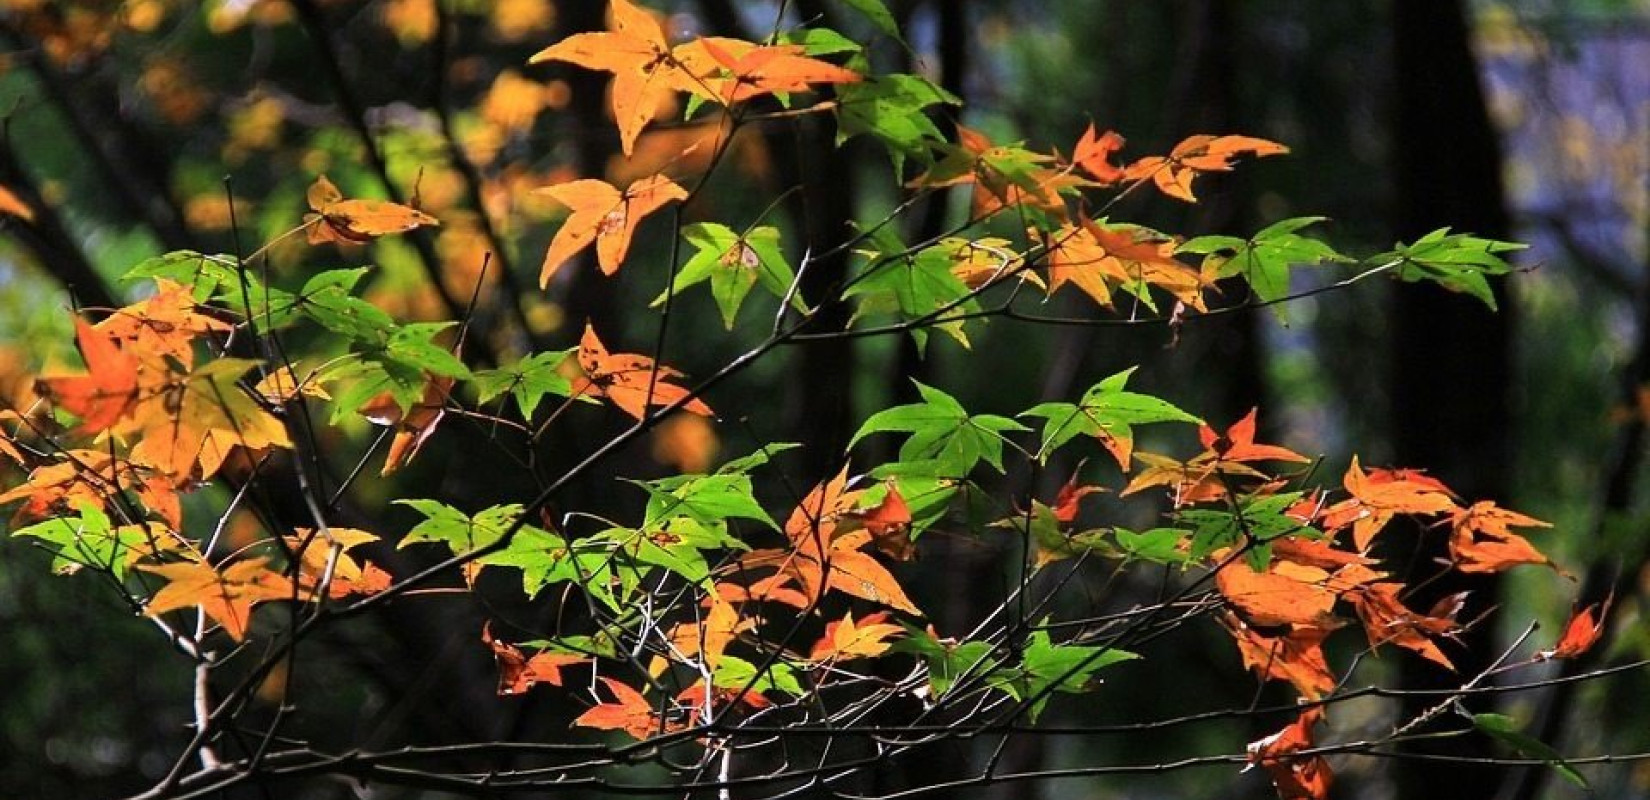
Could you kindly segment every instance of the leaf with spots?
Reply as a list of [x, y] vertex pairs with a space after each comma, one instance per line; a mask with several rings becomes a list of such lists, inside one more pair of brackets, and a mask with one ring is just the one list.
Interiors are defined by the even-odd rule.
[[641, 220], [669, 203], [686, 199], [687, 191], [662, 174], [633, 181], [623, 192], [607, 182], [594, 179], [580, 179], [535, 190], [572, 209], [571, 213], [554, 236], [545, 256], [540, 275], [540, 287], [547, 286], [558, 270], [573, 256], [588, 246], [595, 245], [598, 265], [604, 275], [613, 276], [622, 265]]

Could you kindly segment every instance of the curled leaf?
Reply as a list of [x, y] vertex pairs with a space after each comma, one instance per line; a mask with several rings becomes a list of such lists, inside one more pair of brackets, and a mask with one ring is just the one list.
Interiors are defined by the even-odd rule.
[[340, 191], [325, 175], [320, 175], [307, 191], [307, 200], [314, 213], [306, 215], [309, 244], [332, 242], [346, 244], [362, 244], [381, 236], [403, 233], [422, 226], [440, 225], [436, 218], [415, 208], [387, 201], [375, 200], [346, 199]]
[[1292, 754], [1312, 748], [1314, 744], [1312, 729], [1323, 720], [1323, 707], [1317, 706], [1305, 711], [1292, 723], [1276, 733], [1250, 743], [1247, 749], [1250, 763], [1259, 765], [1268, 772], [1281, 800], [1326, 800], [1334, 776], [1323, 756], [1297, 757]]
[[1595, 603], [1573, 614], [1567, 623], [1563, 634], [1552, 649], [1541, 651], [1536, 654], [1536, 660], [1575, 658], [1589, 651], [1602, 636], [1606, 617], [1613, 602], [1613, 594], [1600, 604]]

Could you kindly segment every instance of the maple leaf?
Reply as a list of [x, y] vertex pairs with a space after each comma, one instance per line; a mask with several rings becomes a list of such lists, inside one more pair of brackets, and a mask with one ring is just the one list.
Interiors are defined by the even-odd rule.
[[689, 70], [676, 50], [671, 48], [658, 21], [649, 11], [626, 0], [611, 0], [611, 31], [574, 34], [530, 57], [528, 64], [560, 61], [612, 74], [611, 99], [612, 112], [619, 129], [621, 147], [625, 156], [630, 156], [643, 127], [655, 117], [661, 105], [678, 92], [704, 92], [714, 97], [701, 76]]
[[540, 682], [556, 686], [562, 686], [561, 668], [591, 661], [588, 657], [546, 649], [528, 658], [514, 645], [494, 639], [490, 633], [490, 623], [484, 625], [482, 632], [482, 641], [490, 647], [494, 654], [499, 673], [497, 695], [504, 696], [521, 694]]
[[332, 242], [343, 244], [362, 244], [381, 236], [406, 232], [422, 226], [439, 225], [439, 221], [431, 215], [405, 205], [379, 200], [345, 199], [341, 191], [324, 175], [320, 175], [307, 191], [307, 201], [314, 213], [306, 214], [305, 222], [309, 244]]
[[[1258, 571], [1241, 559], [1228, 563], [1216, 572], [1216, 585], [1223, 596], [1252, 624], [1266, 626], [1288, 625], [1323, 626], [1329, 621], [1338, 595], [1330, 572], [1321, 567], [1275, 557], [1264, 570]], [[1211, 555], [1221, 561], [1229, 556], [1229, 551], [1219, 550]]]
[[[719, 581], [714, 587], [716, 597], [727, 603], [741, 603], [751, 601], [772, 601], [795, 608], [808, 608], [812, 602], [810, 598], [791, 586], [795, 581], [794, 575], [783, 572], [777, 572], [744, 585], [728, 580]], [[749, 554], [734, 565], [741, 572], [761, 566], [773, 567], [783, 562], [785, 555], [782, 551], [768, 551], [766, 555]]]
[[1222, 235], [1199, 236], [1180, 244], [1176, 252], [1204, 254], [1201, 271], [1217, 279], [1241, 275], [1258, 301], [1268, 304], [1280, 323], [1286, 323], [1285, 303], [1279, 302], [1289, 297], [1291, 269], [1328, 262], [1348, 263], [1352, 261], [1321, 241], [1301, 235], [1298, 231], [1322, 221], [1323, 217], [1298, 217], [1277, 221], [1247, 238]]
[[1455, 618], [1465, 601], [1466, 592], [1445, 597], [1426, 615], [1418, 614], [1407, 608], [1397, 596], [1405, 587], [1395, 582], [1371, 583], [1347, 594], [1363, 625], [1372, 648], [1388, 643], [1408, 649], [1448, 669], [1454, 670], [1453, 664], [1431, 639], [1438, 637], [1452, 638], [1460, 628]]
[[1318, 699], [1335, 687], [1336, 679], [1328, 664], [1322, 649], [1323, 640], [1338, 627], [1339, 623], [1288, 626], [1287, 632], [1281, 636], [1268, 636], [1246, 624], [1234, 614], [1226, 613], [1222, 618], [1222, 623], [1234, 638], [1245, 666], [1265, 680], [1283, 680], [1291, 683], [1304, 699]]
[[291, 366], [284, 364], [268, 371], [265, 376], [254, 387], [253, 391], [271, 405], [283, 405], [302, 396], [312, 397], [323, 400], [330, 400], [331, 396], [320, 384], [318, 373], [314, 373], [302, 380], [297, 379]]
[[1059, 192], [1086, 185], [1085, 181], [1068, 170], [1058, 170], [1043, 165], [1054, 160], [1051, 156], [1031, 151], [1017, 145], [996, 145], [982, 132], [957, 124], [957, 144], [938, 144], [935, 148], [946, 155], [930, 169], [911, 182], [910, 186], [936, 188], [967, 184], [974, 184], [971, 212], [975, 218], [984, 218], [1008, 208], [1026, 207], [1057, 218], [1064, 218], [1067, 213]]
[[307, 593], [295, 590], [290, 580], [266, 567], [267, 559], [253, 558], [239, 561], [221, 570], [205, 562], [193, 561], [161, 565], [139, 565], [138, 569], [159, 575], [169, 581], [146, 605], [145, 614], [152, 617], [177, 609], [198, 607], [210, 618], [217, 622], [231, 638], [238, 642], [244, 639], [250, 620], [251, 607], [256, 603], [275, 600], [306, 599]]
[[1082, 169], [1103, 185], [1113, 185], [1125, 179], [1125, 169], [1110, 163], [1110, 157], [1124, 146], [1125, 140], [1121, 135], [1109, 130], [1102, 134], [1097, 135], [1095, 126], [1091, 123], [1075, 145], [1072, 157], [1073, 164]]
[[1285, 448], [1273, 445], [1254, 444], [1257, 422], [1258, 408], [1252, 408], [1248, 414], [1228, 428], [1224, 434], [1217, 434], [1206, 423], [1200, 426], [1198, 438], [1207, 451], [1202, 457], [1208, 460], [1232, 462], [1259, 461], [1276, 461], [1309, 462], [1308, 458]]
[[1055, 503], [1052, 509], [1053, 518], [1061, 525], [1069, 525], [1075, 521], [1078, 513], [1081, 499], [1086, 496], [1106, 491], [1103, 487], [1092, 485], [1079, 485], [1078, 480], [1082, 464], [1080, 463], [1066, 483], [1061, 486], [1057, 493]]
[[1613, 598], [1613, 594], [1600, 604], [1596, 603], [1574, 613], [1566, 625], [1563, 633], [1552, 649], [1537, 652], [1535, 660], [1541, 661], [1553, 659], [1575, 658], [1585, 653], [1593, 647], [1601, 637]]
[[[794, 597], [803, 601], [798, 607], [806, 608], [831, 589], [917, 615], [922, 614], [907, 597], [893, 575], [872, 556], [860, 550], [872, 542], [871, 532], [864, 530], [841, 533], [837, 523], [861, 493], [845, 491], [847, 471], [845, 466], [835, 477], [819, 485], [798, 505], [786, 523], [785, 531], [792, 548], [783, 551], [767, 550], [747, 554], [740, 563], [747, 568], [772, 567], [794, 579], [801, 589]], [[767, 599], [793, 598], [770, 592]]]
[[724, 599], [719, 595], [713, 595], [709, 600], [709, 608], [701, 621], [682, 622], [672, 630], [670, 638], [673, 645], [683, 656], [692, 659], [701, 659], [712, 671], [717, 668], [728, 645], [741, 633], [755, 628], [756, 620], [743, 618], [735, 604]]
[[404, 413], [393, 392], [384, 392], [359, 407], [357, 411], [376, 424], [392, 427], [396, 430], [379, 475], [388, 477], [412, 460], [445, 416], [447, 397], [454, 383], [454, 377], [426, 375], [424, 394]]
[[1315, 706], [1305, 711], [1292, 723], [1276, 733], [1250, 743], [1247, 747], [1249, 764], [1257, 764], [1267, 771], [1272, 780], [1281, 800], [1327, 800], [1333, 774], [1326, 760], [1321, 755], [1302, 758], [1291, 755], [1314, 746], [1312, 729], [1324, 720], [1323, 706]]
[[0, 505], [19, 500], [27, 500], [16, 512], [16, 520], [41, 519], [62, 513], [83, 503], [103, 511], [111, 498], [123, 491], [133, 491], [146, 508], [154, 512], [175, 529], [181, 527], [181, 508], [175, 487], [149, 470], [100, 450], [74, 449], [60, 452], [60, 461], [34, 467], [25, 482], [0, 494]]
[[1446, 227], [1434, 231], [1411, 243], [1398, 243], [1394, 250], [1372, 256], [1373, 263], [1398, 263], [1394, 277], [1407, 282], [1432, 281], [1452, 291], [1465, 293], [1478, 299], [1492, 310], [1498, 309], [1494, 294], [1486, 276], [1505, 275], [1515, 268], [1503, 256], [1507, 253], [1525, 249], [1527, 245], [1477, 237], [1464, 233], [1453, 233]]
[[256, 364], [244, 359], [219, 358], [187, 374], [172, 375], [170, 381], [140, 400], [132, 409], [130, 427], [140, 436], [130, 455], [133, 461], [150, 467], [180, 483], [195, 479], [203, 480], [217, 473], [234, 446], [254, 450], [269, 447], [292, 447], [284, 424], [257, 403], [239, 384], [239, 378]]
[[905, 635], [905, 630], [902, 626], [885, 622], [889, 617], [888, 612], [878, 612], [867, 616], [856, 622], [850, 611], [840, 620], [833, 621], [828, 624], [820, 640], [814, 645], [810, 658], [814, 661], [837, 660], [851, 660], [857, 658], [874, 658], [886, 652], [894, 643], [889, 640]]
[[1465, 509], [1456, 509], [1452, 515], [1449, 548], [1455, 568], [1466, 573], [1498, 572], [1521, 564], [1552, 564], [1549, 560], [1523, 537], [1511, 531], [1510, 527], [1552, 527], [1548, 523], [1499, 507], [1492, 501], [1480, 501]]
[[1305, 457], [1279, 446], [1254, 444], [1257, 409], [1227, 428], [1226, 434], [1218, 434], [1205, 423], [1200, 424], [1199, 437], [1206, 450], [1185, 463], [1150, 453], [1136, 453], [1135, 457], [1147, 465], [1120, 493], [1125, 496], [1156, 486], [1170, 486], [1172, 502], [1176, 508], [1196, 503], [1220, 500], [1228, 495], [1228, 485], [1235, 477], [1265, 481], [1272, 477], [1245, 464], [1251, 461], [1309, 461]]
[[96, 325], [97, 329], [121, 345], [123, 351], [145, 360], [169, 356], [188, 366], [194, 362], [194, 339], [216, 332], [227, 332], [233, 329], [233, 325], [198, 312], [190, 287], [164, 278], [156, 278], [157, 292], [146, 300], [117, 310]]
[[598, 179], [580, 179], [533, 190], [567, 206], [573, 211], [557, 232], [547, 250], [540, 276], [541, 288], [547, 286], [554, 274], [575, 254], [595, 242], [599, 268], [607, 276], [615, 275], [624, 260], [634, 234], [642, 218], [657, 211], [667, 203], [686, 199], [687, 191], [662, 174], [633, 181], [622, 193], [612, 185]]
[[1174, 242], [1143, 228], [1108, 228], [1085, 219], [1080, 225], [1065, 224], [1047, 238], [1047, 254], [1049, 278], [1047, 292], [1051, 295], [1068, 281], [1106, 308], [1113, 308], [1112, 287], [1123, 288], [1151, 309], [1157, 308], [1149, 289], [1154, 286], [1167, 292], [1189, 307], [1201, 311], [1207, 310], [1202, 294], [1210, 282], [1205, 276], [1173, 257], [1176, 247]]
[[1132, 459], [1147, 465], [1120, 491], [1120, 496], [1128, 496], [1155, 486], [1170, 487], [1171, 504], [1177, 509], [1189, 505], [1220, 500], [1228, 494], [1222, 475], [1242, 475], [1265, 478], [1264, 474], [1241, 465], [1221, 470], [1213, 463], [1181, 462], [1171, 458], [1147, 452], [1133, 452]]
[[[669, 382], [670, 378], [680, 377], [681, 373], [668, 367], [655, 366], [653, 359], [636, 354], [609, 354], [588, 323], [578, 350], [578, 363], [586, 375], [574, 381], [573, 395], [588, 394], [605, 398], [640, 421], [646, 417], [648, 407], [669, 405], [690, 396], [686, 388]], [[692, 399], [683, 406], [684, 410], [705, 416], [713, 416], [712, 410], [699, 399]]]
[[678, 693], [675, 698], [679, 704], [688, 707], [688, 714], [684, 721], [684, 727], [692, 727], [710, 718], [717, 708], [733, 706], [756, 710], [772, 707], [773, 703], [754, 688], [746, 689], [743, 685], [749, 681], [741, 681], [739, 687], [722, 687], [713, 685], [707, 692], [703, 679], [696, 681]]
[[1360, 552], [1367, 550], [1375, 535], [1399, 513], [1429, 515], [1456, 510], [1453, 494], [1444, 484], [1417, 471], [1376, 469], [1364, 472], [1355, 455], [1343, 479], [1343, 485], [1351, 497], [1325, 510], [1322, 520], [1326, 530], [1335, 530], [1352, 523], [1354, 544]]
[[1052, 452], [1079, 434], [1093, 435], [1125, 471], [1129, 469], [1133, 450], [1133, 426], [1161, 422], [1200, 422], [1197, 418], [1161, 399], [1124, 390], [1135, 368], [1130, 368], [1106, 378], [1088, 389], [1077, 403], [1049, 402], [1038, 404], [1020, 415], [1042, 417], [1045, 421], [1042, 432], [1043, 442], [1037, 453], [1038, 458], [1045, 461]]
[[898, 561], [910, 561], [915, 557], [916, 549], [910, 537], [912, 518], [910, 508], [898, 491], [893, 481], [889, 481], [882, 501], [872, 508], [852, 513], [852, 517], [858, 520], [870, 534], [876, 549]]
[[283, 537], [288, 550], [297, 562], [299, 585], [308, 592], [316, 590], [325, 578], [328, 586], [328, 596], [335, 599], [355, 595], [375, 594], [388, 588], [391, 582], [390, 574], [370, 563], [358, 563], [347, 551], [379, 539], [375, 534], [352, 528], [329, 527], [324, 537], [307, 528], [296, 528], [294, 534]]
[[817, 539], [810, 537], [797, 546], [790, 563], [791, 570], [810, 597], [817, 597], [826, 589], [834, 589], [849, 595], [885, 605], [919, 616], [921, 612], [907, 597], [893, 575], [872, 556], [860, 550], [871, 542], [871, 534], [865, 530], [833, 537], [828, 544], [821, 548]]
[[573, 725], [608, 730], [622, 730], [638, 740], [644, 740], [660, 732], [659, 719], [653, 706], [649, 704], [643, 695], [624, 683], [611, 678], [601, 677], [601, 681], [606, 685], [617, 702], [599, 704], [587, 710], [573, 721]]
[[706, 88], [722, 105], [727, 106], [765, 95], [808, 91], [815, 84], [857, 83], [863, 78], [859, 73], [821, 60], [804, 56], [805, 48], [799, 45], [757, 45], [739, 40], [720, 37], [705, 37], [679, 47], [675, 53], [690, 69], [705, 62], [694, 53], [701, 48], [718, 68], [702, 80]]
[[77, 376], [45, 377], [37, 381], [36, 391], [62, 408], [80, 417], [82, 422], [74, 431], [79, 434], [97, 433], [107, 429], [129, 413], [139, 394], [139, 359], [118, 346], [113, 336], [97, 329], [77, 316], [75, 320], [77, 345], [87, 365], [88, 374]]
[[1035, 272], [1024, 268], [1025, 262], [1020, 253], [1016, 252], [1010, 240], [998, 237], [984, 237], [972, 240], [960, 237], [946, 237], [939, 242], [938, 247], [949, 252], [952, 274], [971, 290], [1007, 278], [1026, 281], [1047, 292], [1046, 282]]
[[1202, 134], [1186, 138], [1175, 147], [1168, 156], [1155, 156], [1139, 159], [1124, 170], [1124, 180], [1136, 181], [1150, 178], [1165, 195], [1191, 203], [1197, 202], [1191, 187], [1194, 179], [1200, 173], [1212, 171], [1230, 171], [1234, 159], [1245, 154], [1262, 157], [1289, 153], [1289, 148], [1268, 140], [1238, 135], [1217, 136]]

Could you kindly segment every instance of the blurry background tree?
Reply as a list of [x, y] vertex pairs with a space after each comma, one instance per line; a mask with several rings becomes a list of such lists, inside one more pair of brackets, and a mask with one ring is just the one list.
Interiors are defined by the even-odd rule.
[[[836, 453], [867, 412], [910, 399], [905, 375], [945, 375], [967, 408], [998, 408], [1001, 388], [1039, 382], [1045, 398], [1069, 397], [1092, 377], [1144, 360], [1143, 383], [1184, 388], [1176, 398], [1227, 421], [1262, 403], [1277, 440], [1326, 458], [1335, 475], [1354, 441], [1376, 463], [1423, 464], [1468, 496], [1492, 497], [1556, 523], [1568, 563], [1583, 565], [1582, 598], [1616, 597], [1615, 637], [1594, 659], [1650, 657], [1639, 597], [1647, 547], [1642, 442], [1650, 377], [1650, 6], [1639, 2], [1390, 3], [929, 0], [889, 3], [909, 34], [910, 52], [882, 51], [968, 100], [965, 122], [1001, 141], [1064, 142], [1091, 119], [1155, 153], [1192, 131], [1252, 133], [1296, 146], [1262, 181], [1244, 173], [1211, 184], [1197, 215], [1159, 203], [1130, 219], [1185, 234], [1241, 231], [1304, 212], [1331, 216], [1337, 242], [1377, 249], [1442, 226], [1534, 242], [1524, 275], [1501, 288], [1499, 316], [1426, 287], [1414, 292], [1374, 282], [1293, 305], [1288, 328], [1259, 311], [1187, 328], [1168, 352], [1160, 329], [988, 329], [969, 354], [884, 339], [821, 341], [741, 377], [738, 392], [781, 399], [785, 414], [660, 433], [700, 442], [631, 454], [620, 475], [657, 475], [690, 453], [796, 439]], [[290, 227], [314, 175], [325, 172], [348, 191], [413, 202], [442, 218], [441, 229], [338, 254], [338, 265], [377, 264], [367, 296], [397, 318], [458, 318], [480, 282], [467, 359], [484, 366], [575, 335], [586, 320], [621, 331], [654, 289], [568, 268], [540, 292], [538, 262], [564, 209], [529, 190], [574, 176], [605, 175], [617, 185], [658, 171], [668, 159], [708, 158], [714, 125], [651, 130], [625, 160], [606, 110], [604, 76], [562, 64], [526, 65], [528, 55], [569, 33], [604, 28], [604, 4], [577, 0], [246, 0], [0, 1], [1, 183], [33, 212], [0, 218], [0, 341], [53, 344], [0, 349], [0, 397], [14, 409], [31, 403], [32, 374], [69, 354], [67, 306], [112, 307], [129, 299], [111, 277], [163, 250], [244, 251]], [[188, 738], [188, 679], [132, 674], [167, 648], [89, 583], [49, 582], [36, 564], [1, 568], [0, 783], [14, 796], [109, 796], [147, 788]], [[493, 666], [473, 640], [479, 618], [431, 619], [429, 607], [391, 609], [322, 643], [355, 661], [301, 680], [364, 698], [368, 718], [309, 717], [310, 726], [358, 726], [369, 743], [551, 735], [572, 710], [560, 694], [497, 699]], [[896, 203], [881, 152], [832, 146], [832, 132], [807, 117], [742, 133], [729, 155], [733, 176], [772, 187], [803, 246], [822, 253], [847, 236], [841, 220], [879, 218]], [[1557, 688], [1512, 711], [1542, 721], [1547, 741], [1579, 751], [1650, 749], [1650, 729], [1632, 703], [1604, 703], [1602, 685]], [[1213, 668], [1195, 633], [1183, 630], [1185, 659], [1154, 662], [1156, 681], [1083, 713], [1124, 720], [1249, 701], [1248, 688], [1199, 680]], [[1370, 794], [1536, 797], [1549, 773], [1349, 761]], [[462, 429], [437, 436], [402, 478], [484, 505], [532, 494], [529, 475], [476, 457]], [[987, 610], [971, 603], [970, 587], [997, 579], [996, 555], [972, 540], [935, 538], [923, 556], [948, 566], [944, 624], [962, 627]], [[675, 35], [722, 33], [759, 39], [783, 9], [777, 2], [661, 1]], [[705, 297], [688, 297], [672, 363], [697, 374], [739, 352]], [[1561, 601], [1553, 580], [1514, 576], [1511, 586], [1483, 587], [1476, 607], [1553, 608]], [[1150, 776], [1152, 790], [1095, 778], [1095, 793], [1222, 792], [1227, 776], [1206, 771]], [[551, 475], [614, 433], [598, 425], [556, 431], [538, 467]], [[1051, 739], [1004, 754], [1020, 770], [1059, 767], [1084, 740]], [[782, 12], [855, 31], [864, 26], [841, 3], [797, 0]], [[1593, 773], [1601, 796], [1642, 796], [1648, 773], [1629, 766]], [[912, 239], [942, 231], [949, 209], [943, 196], [905, 219]], [[270, 488], [258, 502], [290, 523], [305, 520], [294, 494]], [[1254, 738], [1238, 719], [1186, 733], [1186, 754], [1207, 737]], [[1128, 756], [1168, 762], [1183, 754], [1121, 738], [1105, 740]], [[754, 199], [710, 191], [717, 212], [755, 219]], [[296, 271], [304, 253], [293, 240], [270, 252], [272, 272]], [[786, 465], [804, 487], [835, 469], [815, 459]], [[582, 509], [610, 489], [575, 485], [561, 502]], [[871, 789], [895, 790], [925, 779], [890, 768]], [[1608, 684], [1615, 696], [1642, 696], [1643, 673]], [[840, 258], [809, 274], [822, 287], [847, 269]], [[1480, 627], [1482, 658], [1510, 632]], [[1070, 472], [1070, 464], [1046, 469], [1044, 497]], [[796, 375], [833, 377], [802, 390]], [[365, 435], [328, 444], [360, 450]], [[7, 560], [46, 558], [9, 547]]]

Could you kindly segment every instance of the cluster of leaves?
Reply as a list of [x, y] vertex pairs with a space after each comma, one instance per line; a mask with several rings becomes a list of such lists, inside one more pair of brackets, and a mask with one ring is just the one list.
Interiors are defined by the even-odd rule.
[[[326, 497], [310, 497], [313, 525], [271, 530], [233, 545], [220, 539], [235, 500], [208, 522], [186, 520], [180, 496], [217, 482], [239, 489], [323, 455], [292, 432], [310, 424], [311, 405], [328, 403], [335, 428], [364, 419], [392, 431], [380, 474], [404, 467], [450, 414], [477, 415], [539, 435], [577, 405], [607, 406], [633, 422], [614, 447], [678, 414], [713, 416], [700, 386], [646, 354], [612, 352], [589, 324], [574, 346], [527, 353], [482, 370], [465, 363], [458, 323], [399, 321], [357, 294], [367, 267], [318, 271], [293, 289], [272, 285], [247, 258], [179, 251], [138, 264], [127, 277], [154, 287], [148, 299], [74, 323], [86, 373], [47, 375], [37, 385], [47, 407], [6, 415], [0, 451], [27, 472], [0, 500], [19, 503], [15, 533], [51, 550], [58, 571], [93, 571], [198, 656], [217, 627], [235, 643], [257, 636], [255, 606], [287, 604], [286, 627], [267, 614], [269, 638], [294, 640], [324, 621], [446, 577], [474, 590], [487, 574], [506, 570], [527, 599], [574, 598], [589, 612], [586, 629], [521, 642], [476, 632], [498, 662], [500, 695], [566, 684], [572, 669], [604, 688], [571, 724], [717, 751], [716, 735], [770, 718], [795, 729], [857, 717], [893, 698], [919, 698], [921, 711], [905, 723], [964, 717], [980, 727], [1037, 719], [1055, 694], [1099, 691], [1101, 671], [1153, 655], [1143, 648], [1170, 612], [1187, 604], [1220, 621], [1246, 669], [1294, 688], [1305, 708], [1290, 726], [1249, 746], [1284, 797], [1325, 797], [1332, 771], [1308, 751], [1351, 667], [1331, 665], [1324, 642], [1355, 626], [1368, 650], [1391, 645], [1450, 670], [1461, 597], [1418, 611], [1383, 539], [1400, 518], [1448, 537], [1451, 570], [1475, 574], [1549, 562], [1517, 529], [1545, 524], [1486, 501], [1468, 502], [1420, 471], [1349, 466], [1337, 490], [1311, 487], [1306, 456], [1258, 441], [1255, 412], [1220, 432], [1167, 400], [1128, 389], [1132, 369], [1099, 380], [1072, 401], [1040, 402], [1013, 416], [971, 412], [945, 390], [918, 383], [919, 401], [871, 414], [851, 440], [900, 435], [895, 461], [837, 472], [775, 516], [756, 483], [787, 444], [768, 444], [720, 466], [629, 483], [646, 498], [636, 519], [544, 514], [551, 494], [605, 449], [529, 501], [466, 511], [434, 497], [395, 499], [422, 518], [394, 544], [437, 552], [437, 567], [395, 577], [352, 551], [391, 534], [334, 526]], [[612, 74], [611, 107], [626, 155], [677, 96], [730, 132], [774, 114], [831, 118], [841, 140], [863, 135], [882, 145], [904, 187], [918, 194], [971, 186], [970, 216], [940, 238], [908, 244], [888, 222], [863, 226], [850, 245], [859, 258], [833, 298], [806, 297], [780, 226], [679, 221], [673, 233], [692, 249], [655, 305], [668, 314], [678, 294], [707, 283], [725, 327], [735, 328], [751, 290], [760, 285], [779, 307], [771, 336], [718, 374], [739, 370], [779, 344], [809, 336], [826, 299], [853, 302], [849, 334], [910, 334], [921, 348], [935, 329], [964, 347], [990, 316], [1030, 318], [1021, 295], [1074, 287], [1100, 309], [1175, 325], [1218, 308], [1216, 281], [1235, 277], [1250, 291], [1222, 308], [1265, 305], [1282, 315], [1298, 269], [1334, 266], [1439, 285], [1494, 303], [1485, 278], [1510, 271], [1502, 255], [1518, 246], [1445, 230], [1360, 260], [1304, 233], [1322, 218], [1282, 219], [1248, 236], [1180, 237], [1104, 217], [1119, 197], [1145, 187], [1190, 204], [1200, 175], [1231, 170], [1239, 158], [1286, 154], [1279, 143], [1242, 135], [1192, 135], [1166, 153], [1114, 164], [1123, 137], [1089, 127], [1066, 155], [993, 141], [965, 126], [947, 141], [928, 115], [958, 99], [918, 75], [873, 75], [860, 44], [816, 26], [760, 43], [707, 36], [672, 45], [653, 13], [626, 0], [611, 0], [611, 30], [571, 35], [532, 57]], [[904, 575], [925, 533], [955, 526], [1025, 554], [1024, 587], [1069, 559], [1166, 568], [1184, 577], [1173, 602], [1119, 614], [1100, 626], [1060, 626], [1046, 609], [964, 635], [936, 630]], [[593, 245], [596, 268], [618, 277], [640, 225], [668, 206], [692, 205], [707, 175], [681, 171], [638, 176], [623, 189], [594, 176], [555, 182], [539, 192], [571, 210], [548, 245], [539, 280], [546, 286]], [[440, 224], [413, 205], [352, 198], [317, 176], [301, 231], [312, 245], [352, 245]], [[1073, 476], [1052, 501], [995, 499], [981, 485], [1018, 461], [1036, 470], [1087, 447], [1109, 459], [1123, 480], [1107, 487]], [[1085, 522], [1082, 500], [1107, 491], [1168, 507], [1158, 526], [1143, 530]], [[1195, 426], [1201, 451], [1185, 459], [1136, 449], [1137, 427]], [[1554, 647], [1531, 660], [1579, 655], [1601, 624], [1590, 609]], [[898, 35], [878, 2], [851, 2], [887, 33]], [[902, 665], [911, 678], [879, 680], [871, 663]], [[228, 721], [199, 719], [203, 743]]]

